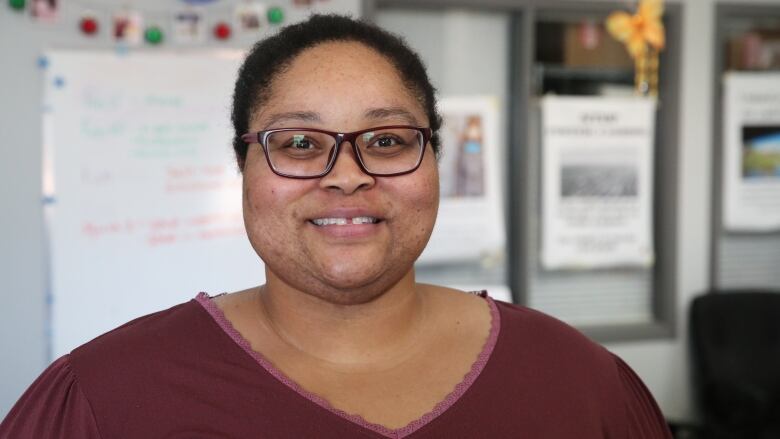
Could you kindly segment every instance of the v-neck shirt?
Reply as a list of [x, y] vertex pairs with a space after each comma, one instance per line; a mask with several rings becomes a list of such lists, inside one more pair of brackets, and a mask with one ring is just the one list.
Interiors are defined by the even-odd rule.
[[431, 411], [401, 428], [390, 429], [334, 408], [325, 399], [305, 390], [250, 347], [207, 294], [202, 293], [190, 301], [132, 321], [89, 342], [55, 361], [31, 386], [0, 425], [0, 437], [71, 438], [395, 438], [671, 438], [656, 402], [636, 375], [623, 361], [561, 321], [528, 308], [497, 301], [485, 295], [491, 309], [491, 329], [481, 352], [462, 381]]

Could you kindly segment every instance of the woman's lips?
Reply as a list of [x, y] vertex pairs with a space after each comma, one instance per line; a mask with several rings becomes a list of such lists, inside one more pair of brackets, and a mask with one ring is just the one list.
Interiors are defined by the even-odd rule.
[[318, 218], [308, 221], [309, 225], [317, 232], [326, 236], [334, 238], [354, 238], [369, 237], [377, 233], [380, 228], [384, 226], [384, 221], [375, 217], [363, 216], [354, 218], [340, 217], [336, 217]]
[[326, 226], [333, 225], [342, 226], [352, 224], [371, 224], [378, 223], [380, 219], [370, 216], [359, 216], [351, 218], [341, 217], [317, 218], [310, 221], [318, 226]]

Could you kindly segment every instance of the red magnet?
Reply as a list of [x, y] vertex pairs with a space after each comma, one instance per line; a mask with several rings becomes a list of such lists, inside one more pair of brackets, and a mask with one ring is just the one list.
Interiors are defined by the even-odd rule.
[[81, 30], [84, 34], [91, 35], [96, 34], [99, 26], [97, 20], [93, 17], [83, 17], [80, 22], [79, 26]]
[[214, 33], [215, 37], [221, 40], [225, 40], [229, 38], [231, 34], [231, 29], [230, 25], [224, 22], [221, 22], [214, 26]]

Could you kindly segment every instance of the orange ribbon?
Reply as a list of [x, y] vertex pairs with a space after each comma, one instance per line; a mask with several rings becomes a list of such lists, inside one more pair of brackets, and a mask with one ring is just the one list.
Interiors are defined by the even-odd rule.
[[645, 57], [648, 51], [648, 45], [657, 51], [661, 51], [664, 47], [665, 42], [664, 27], [661, 18], [663, 14], [663, 0], [641, 0], [635, 15], [624, 12], [614, 12], [607, 18], [606, 26], [611, 35], [626, 45], [628, 51], [634, 60], [639, 60]]

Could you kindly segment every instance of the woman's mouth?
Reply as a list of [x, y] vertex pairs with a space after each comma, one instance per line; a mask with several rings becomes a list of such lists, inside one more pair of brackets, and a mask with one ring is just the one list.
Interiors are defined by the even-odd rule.
[[375, 224], [381, 221], [380, 219], [368, 216], [361, 216], [357, 217], [349, 218], [342, 217], [316, 218], [309, 221], [317, 226], [330, 226], [334, 225], [339, 226], [353, 225], [370, 224]]

